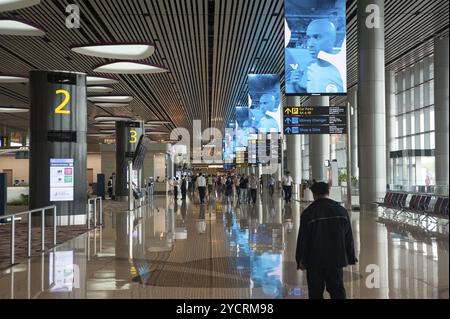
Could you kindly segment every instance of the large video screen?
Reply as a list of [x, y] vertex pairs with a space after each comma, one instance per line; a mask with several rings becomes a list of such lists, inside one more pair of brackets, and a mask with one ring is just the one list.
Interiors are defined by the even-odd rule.
[[342, 95], [347, 93], [346, 54], [346, 0], [285, 0], [285, 57], [286, 95]]
[[260, 75], [252, 74], [248, 76], [249, 104], [249, 127], [259, 133], [281, 133], [281, 94], [280, 79], [279, 75]]
[[235, 162], [235, 142], [234, 129], [228, 127], [225, 131], [225, 137], [223, 143], [223, 158], [226, 170], [232, 168]]
[[251, 132], [251, 130], [249, 120], [249, 108], [246, 106], [237, 106], [235, 110], [236, 122], [236, 148], [243, 148], [248, 146], [248, 136]]

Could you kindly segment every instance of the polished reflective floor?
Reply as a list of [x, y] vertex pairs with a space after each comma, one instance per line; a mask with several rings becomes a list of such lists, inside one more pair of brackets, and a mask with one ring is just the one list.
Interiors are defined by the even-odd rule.
[[[308, 298], [305, 272], [296, 271], [295, 253], [300, 214], [305, 205], [295, 201], [287, 206], [277, 195], [272, 199], [265, 195], [255, 205], [232, 203], [221, 197], [211, 198], [206, 205], [200, 205], [190, 200], [184, 201], [163, 197], [155, 197], [151, 203], [133, 212], [114, 212], [106, 214], [103, 228], [92, 231], [62, 245], [49, 253], [32, 258], [28, 262], [0, 272], [0, 298], [221, 298], [277, 298], [300, 299]], [[360, 262], [356, 265], [345, 269], [345, 281], [348, 298], [419, 298], [449, 298], [449, 278], [448, 233], [441, 236], [433, 236], [426, 232], [415, 234], [416, 228], [397, 227], [379, 218], [377, 213], [351, 212], [356, 249]]]

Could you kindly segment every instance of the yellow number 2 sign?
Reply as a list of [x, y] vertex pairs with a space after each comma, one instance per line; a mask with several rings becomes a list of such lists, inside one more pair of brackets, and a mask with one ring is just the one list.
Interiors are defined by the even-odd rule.
[[137, 131], [135, 130], [130, 130], [131, 137], [130, 142], [132, 144], [138, 143], [137, 142]]
[[70, 110], [63, 110], [64, 107], [69, 103], [70, 99], [70, 93], [66, 90], [64, 90], [60, 89], [62, 90], [57, 90], [56, 93], [57, 95], [62, 94], [66, 97], [64, 99], [62, 102], [55, 110], [55, 114], [63, 114], [68, 115], [71, 113]]

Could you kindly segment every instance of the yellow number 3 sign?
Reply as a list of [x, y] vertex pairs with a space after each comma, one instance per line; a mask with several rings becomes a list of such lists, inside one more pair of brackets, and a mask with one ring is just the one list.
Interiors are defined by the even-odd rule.
[[63, 114], [67, 115], [71, 114], [70, 110], [64, 110], [64, 107], [69, 103], [70, 99], [70, 93], [66, 90], [64, 90], [60, 89], [62, 90], [57, 90], [56, 93], [57, 95], [62, 94], [66, 97], [64, 99], [62, 102], [55, 110], [55, 114]]
[[135, 144], [137, 141], [137, 131], [135, 130], [130, 130], [131, 137], [130, 142], [131, 144]]

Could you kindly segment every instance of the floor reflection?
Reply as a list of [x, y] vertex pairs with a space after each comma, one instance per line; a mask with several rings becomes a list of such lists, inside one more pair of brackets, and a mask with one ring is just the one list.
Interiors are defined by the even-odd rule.
[[[113, 212], [105, 215], [105, 225], [73, 240], [48, 253], [30, 259], [28, 263], [19, 265], [0, 273], [0, 298], [248, 298], [308, 298], [305, 273], [296, 270], [295, 251], [301, 210], [306, 206], [296, 201], [286, 206], [280, 198], [262, 198], [255, 204], [239, 204], [235, 199], [229, 201], [220, 196], [208, 198], [207, 205], [200, 205], [188, 199], [184, 201], [163, 197], [155, 197], [151, 203], [133, 212]], [[417, 228], [403, 225], [369, 212], [351, 213], [356, 249], [360, 263], [345, 270], [345, 284], [349, 298], [448, 298], [448, 234], [438, 235], [425, 231], [419, 232]], [[374, 272], [379, 280], [372, 281]]]

